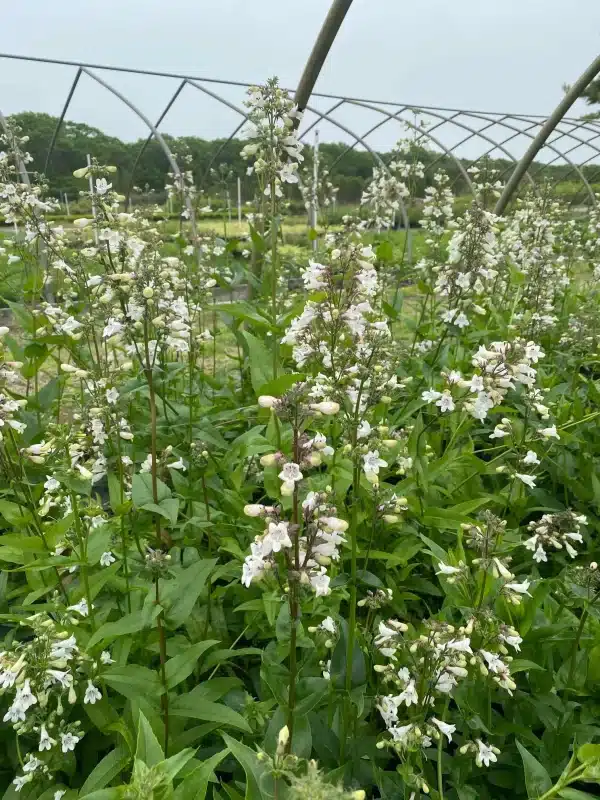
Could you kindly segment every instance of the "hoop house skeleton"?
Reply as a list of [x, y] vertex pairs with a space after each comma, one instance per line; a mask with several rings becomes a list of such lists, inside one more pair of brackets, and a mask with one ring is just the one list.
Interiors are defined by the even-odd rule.
[[[500, 177], [507, 185], [497, 205], [497, 212], [502, 213], [519, 184], [524, 180], [536, 192], [545, 167], [562, 163], [567, 169], [559, 180], [573, 179], [581, 185], [572, 198], [572, 203], [595, 204], [596, 198], [589, 175], [600, 175], [600, 121], [565, 116], [575, 101], [600, 71], [600, 57], [596, 58], [573, 85], [550, 116], [482, 111], [447, 107], [425, 106], [313, 92], [319, 74], [352, 0], [335, 0], [320, 32], [296, 91], [296, 100], [300, 108], [307, 112], [305, 125], [299, 136], [303, 139], [319, 124], [327, 124], [336, 135], [344, 135], [348, 141], [347, 148], [332, 167], [354, 148], [361, 148], [370, 153], [377, 167], [388, 169], [374, 148], [372, 136], [383, 128], [411, 131], [417, 142], [438, 154], [427, 168], [430, 173], [443, 157], [451, 160], [470, 193], [473, 186], [466, 168], [480, 165], [488, 156], [510, 161]], [[58, 137], [74, 97], [84, 78], [96, 82], [131, 110], [148, 130], [148, 136], [134, 161], [129, 189], [133, 184], [136, 169], [149, 143], [154, 138], [162, 150], [174, 175], [179, 178], [181, 173], [175, 157], [160, 130], [174, 105], [180, 103], [183, 91], [189, 87], [233, 111], [240, 119], [229, 136], [213, 154], [205, 175], [226, 146], [241, 130], [248, 118], [242, 107], [228, 99], [224, 92], [232, 87], [243, 90], [252, 84], [193, 75], [0, 53], [0, 59], [74, 68], [75, 73], [46, 154], [44, 170], [50, 165]], [[125, 74], [167, 79], [174, 83], [174, 92], [154, 123], [133, 100], [114, 86], [115, 76]], [[374, 122], [363, 131], [349, 127], [343, 115], [348, 110], [369, 112]], [[403, 227], [408, 227], [408, 218], [405, 207], [400, 208]], [[517, 154], [527, 144], [526, 152], [519, 158]], [[320, 103], [329, 104], [323, 111], [316, 105]], [[4, 126], [4, 119], [0, 113], [0, 124]]]

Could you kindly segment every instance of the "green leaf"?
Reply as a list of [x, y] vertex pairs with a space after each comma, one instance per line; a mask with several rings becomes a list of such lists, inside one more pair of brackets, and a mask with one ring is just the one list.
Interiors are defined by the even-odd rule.
[[82, 797], [101, 789], [105, 788], [121, 771], [125, 769], [131, 760], [131, 756], [126, 747], [119, 745], [105, 756], [94, 768], [88, 776], [80, 790], [80, 794]]
[[511, 674], [524, 671], [546, 671], [545, 668], [531, 661], [524, 659], [514, 659], [510, 665], [510, 670]]
[[594, 795], [575, 789], [570, 788], [566, 788], [558, 792], [558, 797], [563, 798], [563, 800], [597, 800], [598, 795]]
[[159, 697], [163, 690], [156, 672], [140, 665], [131, 664], [123, 666], [112, 666], [103, 675], [105, 681], [118, 692], [131, 699], [138, 697]]
[[135, 758], [150, 767], [160, 763], [164, 758], [164, 752], [144, 714], [140, 710], [138, 720], [138, 732]]
[[165, 669], [168, 689], [172, 689], [192, 673], [200, 656], [208, 649], [218, 643], [219, 640], [208, 640], [203, 642], [199, 642], [193, 645], [180, 654], [171, 658], [166, 662]]
[[176, 498], [166, 498], [158, 504], [151, 502], [140, 506], [141, 509], [155, 513], [167, 519], [174, 526], [177, 521], [179, 510], [179, 500]]
[[2, 499], [0, 502], [0, 515], [11, 525], [19, 526], [20, 525], [26, 524], [32, 520], [31, 514], [26, 509], [22, 509], [18, 504]]
[[301, 373], [288, 373], [268, 382], [261, 386], [257, 393], [258, 396], [263, 395], [269, 395], [277, 397], [280, 397], [293, 386], [304, 379], [305, 375]]
[[577, 759], [582, 763], [590, 761], [600, 760], [600, 744], [587, 743], [578, 748], [577, 753]]
[[243, 768], [246, 775], [246, 789], [245, 800], [265, 800], [274, 796], [274, 785], [273, 778], [266, 772], [266, 768], [258, 761], [256, 752], [240, 742], [235, 740], [223, 733], [222, 736], [229, 749], [234, 756]]
[[376, 249], [376, 257], [378, 261], [385, 262], [392, 262], [394, 257], [393, 248], [391, 242], [386, 240], [381, 242]]
[[[139, 508], [154, 502], [154, 498], [152, 486], [152, 475], [149, 473], [138, 473], [133, 476], [132, 485], [132, 500], [135, 506]], [[171, 497], [171, 492], [167, 485], [163, 483], [160, 479], [157, 479], [157, 499], [159, 504], [164, 500]]]
[[165, 780], [170, 783], [185, 766], [194, 756], [196, 751], [190, 748], [188, 748], [183, 750], [171, 757], [159, 763], [159, 768], [161, 773]]
[[272, 351], [268, 350], [260, 340], [247, 331], [242, 331], [241, 334], [244, 338], [248, 349], [252, 387], [257, 394], [263, 385], [271, 381], [273, 377], [272, 365], [273, 359]]
[[216, 563], [216, 559], [206, 559], [194, 562], [191, 566], [181, 571], [174, 580], [166, 582], [162, 595], [162, 603], [167, 608], [166, 618], [169, 623], [177, 627], [187, 620], [199, 596], [203, 590], [207, 580]]
[[222, 725], [232, 727], [251, 734], [251, 728], [243, 717], [237, 712], [227, 706], [207, 700], [201, 693], [194, 690], [192, 692], [178, 696], [171, 704], [170, 715], [212, 722], [218, 722]]
[[214, 770], [229, 753], [229, 748], [225, 748], [212, 756], [190, 772], [174, 792], [173, 800], [205, 800], [208, 784], [212, 779]]
[[537, 798], [546, 792], [552, 785], [552, 781], [545, 767], [516, 739], [517, 747], [521, 755], [523, 763], [528, 798]]
[[133, 634], [143, 630], [151, 625], [161, 611], [161, 607], [155, 605], [149, 606], [140, 611], [133, 612], [116, 621], [104, 623], [90, 639], [87, 646], [91, 648], [97, 643], [108, 639], [113, 640], [120, 636]]
[[[344, 620], [340, 620], [340, 637], [333, 651], [331, 658], [331, 679], [336, 687], [341, 688], [345, 686], [347, 666], [347, 644], [348, 628], [347, 624]], [[366, 683], [366, 667], [364, 655], [355, 636], [352, 658], [351, 668], [352, 676], [351, 686], [355, 687]]]

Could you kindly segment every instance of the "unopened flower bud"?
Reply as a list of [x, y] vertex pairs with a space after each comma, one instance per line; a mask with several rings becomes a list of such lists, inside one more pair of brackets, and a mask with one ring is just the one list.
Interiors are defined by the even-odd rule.
[[262, 395], [258, 397], [258, 405], [262, 408], [272, 408], [276, 407], [279, 403], [279, 399], [273, 396], [267, 395]]
[[324, 401], [315, 404], [311, 404], [311, 409], [327, 416], [336, 414], [339, 412], [340, 408], [339, 404], [335, 402], [331, 401]]
[[277, 456], [273, 453], [269, 454], [266, 454], [260, 457], [260, 462], [263, 467], [270, 467], [275, 465], [277, 461]]
[[142, 294], [144, 298], [149, 299], [153, 298], [154, 294], [154, 290], [152, 287], [148, 286], [143, 288]]
[[396, 515], [392, 514], [387, 514], [383, 516], [383, 520], [388, 524], [394, 524], [398, 522], [400, 518]]
[[284, 749], [289, 741], [290, 735], [288, 727], [284, 726], [279, 732], [278, 739], [278, 748]]
[[251, 517], [260, 517], [264, 510], [264, 506], [257, 504], [249, 504], [244, 506], [244, 515]]

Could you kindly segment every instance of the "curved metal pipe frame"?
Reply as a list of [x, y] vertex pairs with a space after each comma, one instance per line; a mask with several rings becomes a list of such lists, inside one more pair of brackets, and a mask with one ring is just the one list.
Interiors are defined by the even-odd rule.
[[[161, 134], [144, 113], [139, 109], [124, 95], [101, 78], [83, 66], [82, 71], [117, 97], [124, 103], [144, 122], [151, 132], [162, 148], [166, 156], [173, 173], [180, 181], [182, 186], [182, 173], [169, 147]], [[188, 194], [185, 192], [185, 203], [188, 213], [194, 238], [197, 239], [197, 228], [194, 208]]]
[[[525, 177], [535, 190], [536, 178], [544, 168], [563, 160], [569, 169], [553, 182], [565, 180], [572, 174], [576, 175], [590, 202], [596, 202], [594, 191], [582, 168], [600, 156], [600, 121], [572, 118], [564, 115], [594, 74], [600, 73], [600, 57], [591, 64], [548, 119], [541, 115], [499, 113], [371, 100], [316, 92], [312, 92], [319, 73], [352, 0], [334, 0], [306, 66], [296, 94], [298, 104], [317, 117], [301, 134], [302, 139], [322, 120], [326, 120], [353, 140], [329, 167], [333, 168], [348, 152], [360, 144], [381, 167], [387, 168], [382, 159], [367, 143], [368, 136], [392, 120], [401, 122], [431, 142], [441, 152], [426, 168], [431, 169], [444, 157], [452, 158], [460, 175], [472, 192], [472, 183], [465, 168], [467, 161], [456, 156], [457, 149], [471, 140], [481, 139], [491, 146], [470, 163], [475, 164], [498, 149], [512, 163], [518, 163], [505, 145], [522, 135], [532, 141], [525, 156], [536, 150], [523, 168], [525, 155], [513, 170], [505, 191]], [[176, 160], [158, 128], [187, 83], [233, 110], [243, 118], [228, 139], [221, 142], [211, 159], [204, 177], [225, 147], [234, 139], [244, 125], [247, 115], [242, 109], [205, 85], [247, 87], [250, 83], [123, 67], [0, 53], [0, 58], [76, 67], [77, 71], [56, 126], [47, 152], [44, 170], [47, 170], [74, 93], [84, 72], [128, 106], [146, 125], [150, 133], [137, 155], [131, 171], [130, 190], [136, 169], [151, 139], [155, 138], [161, 147], [174, 174], [181, 176]], [[180, 79], [181, 83], [154, 125], [128, 98], [91, 70], [100, 70]], [[335, 112], [348, 105], [370, 109], [384, 117], [361, 136], [334, 118]], [[460, 128], [468, 134], [450, 147], [432, 133], [445, 126]], [[428, 129], [422, 129], [403, 116], [409, 111], [426, 115], [438, 121]], [[326, 112], [320, 112], [307, 104], [310, 94], [335, 101]], [[586, 145], [593, 153], [579, 165], [569, 156]], [[533, 166], [533, 160], [543, 147], [555, 155], [549, 162]], [[499, 141], [486, 131], [496, 126], [510, 133]], [[464, 120], [478, 120], [485, 124], [477, 129]], [[406, 207], [401, 210], [404, 225], [408, 231]], [[193, 209], [189, 207], [194, 232], [195, 224]]]
[[[600, 73], [600, 55], [589, 66], [564, 96], [548, 119], [544, 124], [519, 163], [515, 169], [496, 205], [495, 212], [500, 215], [505, 209], [524, 174], [542, 147], [547, 143], [547, 139], [574, 103], [581, 95], [590, 82]], [[595, 197], [590, 189], [593, 201], [595, 203]], [[585, 181], [587, 188], [589, 184]]]

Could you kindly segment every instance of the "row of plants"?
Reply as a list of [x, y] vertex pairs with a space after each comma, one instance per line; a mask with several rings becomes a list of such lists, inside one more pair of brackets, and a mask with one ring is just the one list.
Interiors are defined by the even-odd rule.
[[[358, 215], [310, 239], [310, 246], [288, 258], [281, 242], [285, 185], [303, 182], [322, 207], [332, 181], [310, 187], [297, 134], [301, 114], [275, 80], [249, 90], [247, 141], [241, 153], [259, 188], [249, 218], [249, 254], [236, 259], [238, 243], [198, 231], [201, 201], [191, 173], [169, 176], [167, 190], [183, 210], [178, 232], [145, 207], [126, 212], [113, 185], [114, 167], [94, 161], [74, 173], [95, 212], [66, 228], [50, 219], [56, 208], [43, 177], [23, 185], [15, 164], [28, 158], [20, 131], [7, 133], [0, 156], [0, 214], [24, 236], [1, 243], [12, 266], [21, 265], [26, 282], [19, 302], [9, 302], [13, 323], [0, 329], [0, 616], [4, 641], [0, 652], [1, 780], [6, 800], [112, 800], [117, 798], [330, 800], [523, 798], [581, 800], [596, 796], [600, 778], [598, 572], [598, 333], [599, 213], [573, 219], [549, 192], [522, 196], [502, 219], [490, 210], [502, 187], [492, 168], [471, 171], [477, 194], [467, 208], [456, 205], [447, 175], [438, 172], [420, 204], [423, 238], [417, 254], [390, 229], [425, 174], [417, 140], [399, 142], [388, 170], [375, 169]], [[248, 300], [215, 301], [215, 286], [248, 285]]]

